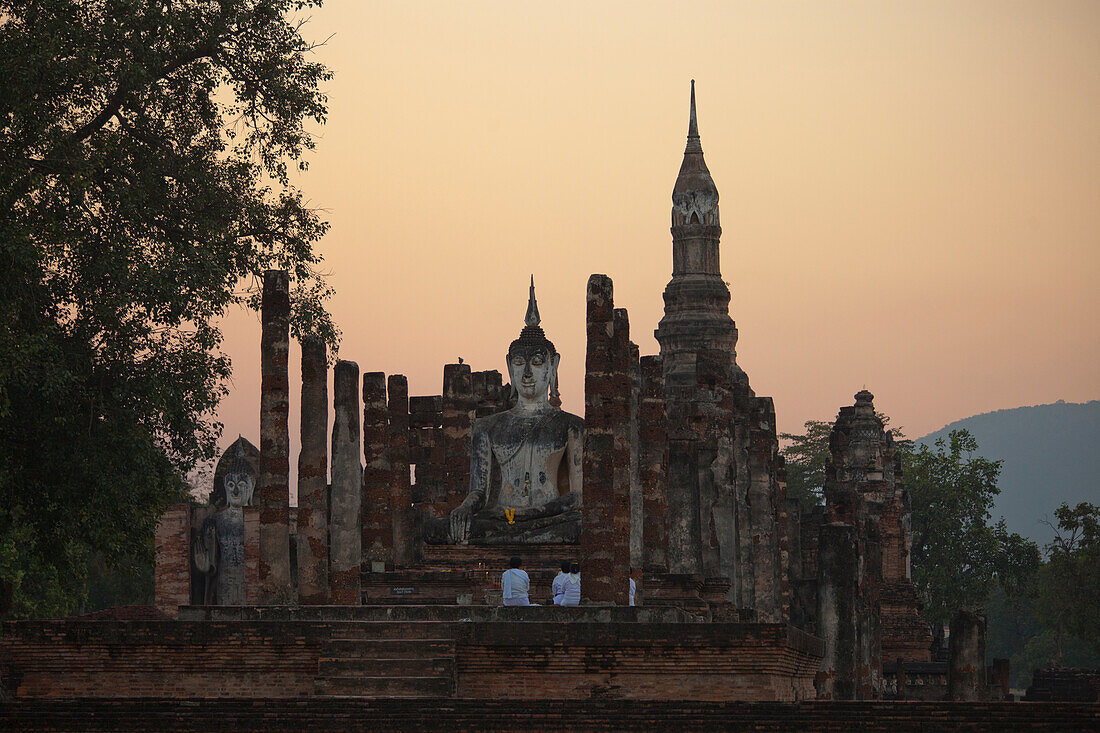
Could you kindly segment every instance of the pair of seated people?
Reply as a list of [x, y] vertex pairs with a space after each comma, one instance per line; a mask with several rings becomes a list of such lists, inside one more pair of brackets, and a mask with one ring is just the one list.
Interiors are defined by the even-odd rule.
[[[501, 579], [503, 606], [523, 606], [538, 605], [530, 603], [530, 580], [528, 574], [521, 569], [522, 561], [520, 557], [511, 557], [509, 569], [504, 572]], [[555, 605], [576, 606], [580, 604], [580, 588], [579, 565], [576, 563], [562, 562], [562, 570], [552, 583], [553, 601]]]
[[[530, 603], [530, 579], [526, 572], [521, 569], [522, 561], [520, 557], [511, 557], [510, 567], [502, 576], [501, 582], [503, 606], [522, 606], [539, 605]], [[579, 564], [575, 562], [562, 561], [561, 570], [552, 583], [553, 604], [560, 606], [578, 606], [581, 602]], [[629, 579], [629, 606], [635, 606], [636, 584], [634, 578]]]
[[577, 606], [580, 602], [580, 586], [579, 563], [563, 561], [560, 566], [561, 570], [552, 583], [553, 604], [560, 606]]
[[[509, 569], [504, 572], [501, 579], [503, 606], [523, 606], [538, 605], [530, 603], [530, 580], [528, 574], [521, 569], [522, 561], [520, 557], [511, 557]], [[580, 602], [580, 587], [579, 564], [566, 561], [561, 564], [562, 570], [554, 580], [552, 586], [553, 601], [556, 606], [577, 606]]]

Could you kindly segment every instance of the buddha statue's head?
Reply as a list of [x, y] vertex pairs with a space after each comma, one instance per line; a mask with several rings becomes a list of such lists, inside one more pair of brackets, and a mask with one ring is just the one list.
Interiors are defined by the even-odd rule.
[[548, 393], [551, 398], [558, 398], [557, 373], [560, 356], [540, 326], [540, 318], [535, 297], [532, 275], [528, 308], [525, 319], [525, 325], [518, 338], [511, 343], [507, 354], [508, 370], [512, 386], [519, 395], [519, 405], [540, 405], [548, 402]]
[[231, 507], [243, 507], [251, 504], [255, 482], [252, 473], [252, 468], [246, 460], [242, 449], [238, 447], [238, 452], [225, 475], [224, 480], [224, 488], [227, 505]]

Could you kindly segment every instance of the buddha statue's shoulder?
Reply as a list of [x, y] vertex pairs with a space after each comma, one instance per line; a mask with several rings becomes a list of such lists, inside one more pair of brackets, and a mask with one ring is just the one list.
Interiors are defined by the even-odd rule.
[[583, 432], [585, 422], [582, 417], [574, 414], [563, 411], [561, 411], [562, 419], [565, 424], [570, 431]]

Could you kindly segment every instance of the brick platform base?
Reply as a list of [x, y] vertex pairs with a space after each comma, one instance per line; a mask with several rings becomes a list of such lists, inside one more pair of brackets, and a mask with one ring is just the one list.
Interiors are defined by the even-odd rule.
[[[366, 698], [392, 695], [492, 699], [572, 699], [603, 698], [692, 700], [802, 700], [814, 697], [813, 678], [822, 654], [821, 640], [782, 624], [522, 620], [546, 612], [539, 609], [492, 609], [497, 618], [508, 615], [513, 620], [391, 621], [252, 620], [244, 621], [58, 621], [4, 622], [0, 628], [0, 687], [16, 698], [114, 697], [119, 698], [210, 698], [247, 696], [262, 699], [336, 694]], [[642, 609], [593, 607], [576, 611], [622, 617]], [[396, 647], [378, 641], [408, 641]]]
[[526, 702], [440, 699], [394, 700], [310, 699], [112, 700], [97, 699], [41, 700], [0, 703], [0, 730], [49, 732], [74, 731], [218, 731], [278, 733], [284, 731], [540, 731], [620, 730], [733, 731], [863, 731], [897, 733], [964, 730], [974, 732], [1026, 731], [1073, 732], [1100, 729], [1100, 706], [1074, 703], [729, 703], [716, 702], [584, 700], [545, 700]]

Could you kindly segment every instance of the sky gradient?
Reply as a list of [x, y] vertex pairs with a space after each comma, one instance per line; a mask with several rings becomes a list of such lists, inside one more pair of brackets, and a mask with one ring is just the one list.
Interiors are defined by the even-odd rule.
[[[529, 274], [534, 274], [544, 329], [560, 350], [563, 407], [583, 415], [585, 282], [591, 273], [605, 273], [614, 280], [616, 306], [629, 308], [632, 338], [646, 355], [659, 350], [652, 334], [662, 313], [661, 293], [671, 274], [670, 197], [686, 139], [689, 81], [696, 79], [700, 131], [706, 159], [721, 196], [722, 271], [732, 290], [731, 314], [739, 327], [738, 359], [757, 394], [774, 397], [780, 431], [796, 431], [808, 419], [831, 420], [862, 386], [876, 393], [875, 405], [914, 438], [976, 412], [1063, 400], [1078, 402], [1100, 398], [1100, 2], [950, 2], [384, 3], [329, 0], [305, 28], [308, 39], [330, 38], [317, 54], [336, 74], [327, 86], [330, 114], [299, 184], [332, 225], [320, 247], [337, 294], [330, 307], [344, 335], [339, 355], [364, 370], [407, 374], [412, 395], [440, 393], [443, 365], [461, 357], [475, 369], [504, 369], [504, 353], [522, 326]], [[234, 360], [233, 394], [222, 405], [223, 447], [241, 433], [258, 444], [260, 327], [255, 314], [237, 313], [225, 320], [225, 350]], [[300, 355], [291, 345], [291, 465], [296, 464]]]

